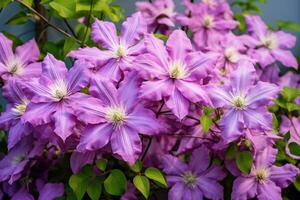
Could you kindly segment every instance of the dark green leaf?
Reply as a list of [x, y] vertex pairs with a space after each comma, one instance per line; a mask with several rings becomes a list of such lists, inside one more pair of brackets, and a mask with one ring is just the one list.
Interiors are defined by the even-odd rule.
[[135, 186], [143, 195], [146, 199], [148, 199], [150, 192], [150, 183], [148, 178], [144, 176], [143, 176], [138, 175], [134, 177], [133, 182]]
[[297, 177], [294, 183], [295, 188], [300, 192], [300, 176], [297, 176]]
[[8, 20], [7, 24], [16, 25], [20, 24], [24, 24], [24, 23], [28, 22], [28, 17], [25, 12], [20, 12], [18, 13]]
[[244, 152], [240, 152], [237, 156], [236, 162], [237, 166], [240, 170], [241, 171], [244, 173], [248, 174], [250, 172], [253, 160], [251, 152], [247, 151], [242, 151]]
[[300, 156], [300, 147], [297, 143], [293, 142], [289, 144], [288, 147], [290, 151], [293, 155]]
[[49, 3], [49, 6], [58, 13], [58, 15], [64, 18], [72, 18], [76, 13], [76, 4], [75, 0], [67, 0], [69, 1], [63, 0], [53, 0], [53, 1]]
[[145, 174], [148, 178], [157, 182], [161, 184], [165, 187], [167, 187], [167, 183], [165, 179], [163, 174], [162, 173], [159, 169], [152, 167], [150, 167], [146, 169]]
[[228, 160], [232, 160], [236, 157], [237, 153], [238, 147], [236, 143], [232, 143], [227, 149], [226, 152], [226, 159]]
[[130, 166], [130, 169], [135, 172], [137, 173], [141, 171], [142, 167], [142, 162], [139, 160], [137, 160], [134, 165]]
[[127, 182], [126, 178], [124, 174], [121, 170], [115, 169], [111, 171], [111, 172], [107, 178], [104, 182], [104, 187], [107, 193], [108, 193], [112, 195], [120, 196], [121, 195], [126, 191], [127, 187]]
[[102, 171], [105, 171], [107, 166], [107, 160], [105, 159], [100, 159], [96, 161], [96, 165], [98, 168], [99, 169]]
[[90, 181], [87, 187], [87, 193], [92, 200], [98, 200], [100, 198], [102, 190], [101, 179], [98, 177], [96, 177]]
[[208, 133], [209, 130], [213, 122], [212, 121], [211, 117], [207, 115], [203, 115], [200, 117], [200, 121], [203, 131], [205, 132], [203, 133]]
[[300, 32], [300, 24], [294, 22], [288, 21], [278, 21], [277, 24], [278, 28], [283, 29], [289, 30], [292, 31]]
[[2, 9], [6, 7], [7, 5], [8, 7], [8, 4], [12, 1], [10, 0], [1, 0], [0, 3], [0, 9]]
[[63, 52], [64, 56], [65, 56], [72, 50], [79, 48], [80, 45], [79, 44], [75, 42], [75, 40], [71, 38], [67, 38], [64, 43]]
[[284, 98], [285, 99], [289, 102], [291, 102], [295, 100], [299, 95], [300, 97], [300, 94], [299, 89], [295, 88], [284, 87], [281, 93]]

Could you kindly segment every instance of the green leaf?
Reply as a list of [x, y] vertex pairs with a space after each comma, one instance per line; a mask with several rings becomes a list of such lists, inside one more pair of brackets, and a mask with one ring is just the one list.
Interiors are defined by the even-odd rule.
[[211, 117], [206, 115], [202, 115], [200, 118], [200, 122], [203, 130], [205, 132], [203, 133], [208, 133], [209, 130], [211, 125], [212, 125], [213, 122], [212, 121]]
[[87, 187], [87, 193], [92, 200], [98, 200], [100, 198], [102, 191], [101, 179], [98, 177], [96, 177], [90, 181]]
[[80, 46], [79, 44], [75, 42], [75, 40], [71, 38], [67, 38], [64, 43], [63, 50], [63, 55], [65, 56], [72, 50], [79, 48]]
[[0, 9], [2, 9], [6, 7], [7, 5], [8, 7], [8, 4], [12, 1], [10, 0], [1, 0], [0, 3]]
[[134, 165], [130, 166], [130, 169], [135, 172], [137, 173], [141, 171], [142, 167], [142, 162], [139, 160], [137, 160]]
[[300, 147], [297, 143], [293, 142], [289, 144], [288, 147], [290, 151], [293, 155], [300, 156]]
[[250, 172], [253, 160], [251, 152], [247, 151], [242, 151], [244, 152], [240, 152], [237, 157], [236, 162], [237, 166], [240, 170], [241, 171], [244, 173], [248, 174]]
[[67, 0], [69, 1], [63, 0], [55, 0], [51, 2], [50, 1], [49, 5], [52, 9], [56, 11], [58, 15], [64, 18], [72, 18], [76, 13], [76, 4], [75, 0]]
[[8, 24], [14, 25], [23, 24], [27, 22], [28, 22], [28, 17], [25, 12], [20, 12], [18, 13], [8, 20], [7, 23]]
[[29, 6], [32, 6], [33, 5], [33, 1], [35, 0], [22, 0], [22, 2]]
[[153, 35], [155, 36], [155, 37], [164, 41], [167, 41], [168, 40], [168, 36], [163, 34], [157, 33]]
[[107, 166], [107, 162], [109, 162], [105, 159], [100, 159], [96, 161], [96, 165], [98, 168], [99, 169], [102, 171], [105, 171]]
[[124, 174], [121, 170], [115, 169], [111, 171], [111, 172], [104, 182], [104, 187], [107, 193], [111, 194], [112, 195], [120, 196], [121, 195], [126, 191], [127, 187], [127, 182], [126, 178]]
[[78, 174], [74, 174], [70, 177], [69, 182], [69, 186], [71, 187], [75, 194], [78, 200], [81, 200], [83, 197], [87, 189], [89, 178], [91, 175], [92, 171], [92, 167], [88, 165], [89, 166], [85, 166]]
[[150, 183], [148, 178], [144, 176], [138, 175], [134, 177], [133, 182], [135, 186], [143, 195], [146, 199], [148, 199], [150, 192]]
[[300, 192], [300, 176], [297, 176], [295, 181], [294, 184], [295, 188]]
[[281, 92], [281, 93], [284, 98], [285, 99], [289, 102], [291, 102], [295, 100], [299, 95], [300, 97], [300, 94], [299, 89], [295, 88], [284, 87], [282, 91]]
[[167, 183], [165, 179], [163, 174], [162, 173], [159, 169], [152, 167], [150, 167], [145, 170], [145, 174], [148, 178], [157, 182], [161, 184], [166, 188], [167, 188]]
[[21, 45], [23, 44], [19, 37], [16, 36], [8, 32], [4, 31], [1, 32], [8, 38], [13, 41], [13, 48], [17, 48], [16, 47]]
[[233, 143], [227, 148], [226, 153], [226, 159], [229, 160], [233, 160], [237, 154], [238, 147], [236, 143]]
[[294, 103], [287, 103], [286, 107], [289, 112], [296, 111], [300, 110], [300, 106]]
[[292, 31], [300, 32], [300, 24], [294, 22], [288, 21], [279, 21], [278, 20], [277, 25], [279, 29], [284, 29]]

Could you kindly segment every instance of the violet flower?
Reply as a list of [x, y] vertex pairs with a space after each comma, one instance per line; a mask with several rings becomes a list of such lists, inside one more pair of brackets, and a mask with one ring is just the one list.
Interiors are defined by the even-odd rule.
[[81, 98], [79, 95], [73, 95], [80, 91], [87, 83], [86, 77], [84, 74], [84, 63], [78, 62], [68, 71], [64, 63], [55, 59], [50, 53], [45, 58], [42, 64], [43, 70], [42, 76], [38, 79], [26, 82], [26, 86], [33, 94], [31, 101], [28, 105], [25, 113], [23, 117], [26, 122], [30, 122], [33, 126], [44, 125], [53, 122], [55, 127], [54, 131], [64, 142], [73, 132], [73, 128], [76, 126], [74, 113], [73, 102]]
[[83, 132], [76, 150], [80, 151], [95, 150], [102, 148], [110, 142], [113, 153], [122, 157], [122, 159], [133, 165], [136, 160], [137, 160], [142, 150], [142, 143], [139, 134], [153, 135], [159, 131], [160, 127], [152, 111], [143, 107], [139, 102], [137, 98], [138, 90], [138, 78], [136, 72], [125, 75], [127, 76], [118, 90], [112, 83], [107, 80], [100, 80], [95, 79], [91, 81], [90, 93], [95, 97], [88, 97], [82, 102], [78, 103], [77, 114], [78, 119], [88, 124], [86, 128]]
[[189, 106], [191, 102], [196, 103], [202, 101], [205, 103], [210, 103], [210, 100], [201, 85], [201, 80], [207, 76], [208, 70], [207, 66], [212, 60], [212, 56], [209, 54], [204, 54], [201, 52], [193, 52], [191, 42], [184, 32], [180, 30], [175, 30], [170, 36], [165, 47], [162, 41], [156, 38], [152, 35], [148, 35], [145, 41], [148, 53], [140, 56], [138, 62], [145, 72], [145, 74], [143, 74], [148, 80], [144, 82], [141, 87], [141, 97], [151, 100], [156, 101], [164, 99], [168, 108], [180, 119], [183, 119], [188, 113]]
[[283, 65], [297, 69], [298, 65], [295, 57], [290, 50], [296, 43], [296, 37], [291, 34], [281, 31], [274, 32], [270, 31], [259, 16], [246, 16], [246, 20], [248, 31], [251, 36], [244, 36], [243, 40], [248, 47], [252, 48], [248, 54], [258, 61], [262, 67], [264, 67], [271, 64], [277, 60], [281, 62]]
[[248, 61], [244, 60], [239, 63], [239, 66], [236, 71], [232, 72], [230, 79], [224, 86], [212, 86], [209, 91], [210, 96], [215, 107], [221, 108], [225, 108], [225, 113], [221, 119], [220, 124], [222, 131], [222, 137], [228, 142], [236, 139], [243, 134], [242, 130], [244, 127], [253, 129], [272, 130], [272, 117], [271, 113], [268, 113], [266, 106], [275, 98], [279, 90], [279, 89], [276, 85], [265, 82], [255, 81], [257, 78], [253, 64]]
[[273, 149], [272, 147], [268, 146], [263, 150], [258, 153], [255, 157], [255, 162], [252, 167], [250, 174], [242, 174], [236, 178], [233, 184], [232, 195], [232, 200], [242, 200], [251, 199], [256, 197], [260, 200], [270, 200], [268, 199], [277, 200], [281, 200], [281, 188], [284, 188], [294, 181], [294, 180], [299, 173], [299, 169], [291, 164], [286, 164], [280, 167], [273, 165], [276, 159], [277, 149]]
[[10, 79], [6, 84], [3, 90], [3, 96], [9, 101], [6, 107], [6, 111], [1, 114], [0, 119], [0, 126], [5, 129], [9, 131], [8, 138], [8, 149], [10, 149], [16, 145], [23, 137], [31, 133], [32, 128], [29, 123], [25, 123], [23, 115], [24, 115], [27, 106], [29, 102], [27, 95], [25, 95], [24, 91], [19, 82], [15, 79]]
[[41, 64], [36, 62], [38, 60], [40, 52], [37, 44], [34, 39], [31, 40], [21, 46], [17, 47], [14, 55], [12, 48], [12, 41], [5, 37], [4, 34], [0, 33], [0, 75], [2, 79], [7, 80], [13, 77], [16, 78], [23, 78], [30, 79], [34, 77], [38, 77], [41, 72]]
[[174, 0], [155, 0], [151, 3], [147, 2], [136, 2], [136, 4], [137, 10], [141, 12], [145, 19], [148, 25], [148, 30], [149, 32], [160, 31], [164, 33], [170, 27], [174, 27], [175, 25], [175, 19], [177, 14], [175, 11], [175, 5], [173, 1]]
[[217, 182], [222, 180], [226, 175], [220, 166], [210, 166], [210, 159], [211, 161], [210, 153], [208, 149], [204, 147], [201, 147], [196, 150], [194, 150], [192, 155], [188, 164], [184, 163], [176, 157], [170, 155], [166, 155], [162, 158], [163, 170], [167, 175], [167, 179], [169, 187], [171, 188], [168, 194], [168, 199], [173, 200], [181, 200], [196, 199], [201, 200], [205, 198], [217, 200], [219, 199], [223, 199], [223, 187]]
[[91, 36], [95, 42], [99, 44], [99, 45], [106, 50], [101, 50], [95, 47], [91, 48], [88, 47], [69, 52], [69, 56], [78, 59], [84, 59], [88, 61], [92, 62], [100, 66], [99, 73], [104, 77], [108, 77], [114, 81], [119, 81], [124, 70], [131, 66], [137, 55], [143, 52], [144, 46], [142, 39], [143, 36], [146, 32], [146, 25], [142, 16], [139, 12], [133, 15], [126, 20], [122, 25], [120, 36], [117, 35], [116, 28], [114, 24], [110, 22], [102, 21], [96, 19], [92, 26], [92, 31]]

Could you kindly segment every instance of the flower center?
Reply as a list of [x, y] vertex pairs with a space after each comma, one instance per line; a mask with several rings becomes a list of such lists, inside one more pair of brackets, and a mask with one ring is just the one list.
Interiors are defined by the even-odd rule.
[[265, 168], [260, 168], [256, 170], [256, 178], [259, 183], [263, 183], [269, 176], [269, 171]]
[[14, 161], [17, 165], [19, 163], [25, 159], [25, 156], [16, 156], [14, 157]]
[[234, 96], [233, 102], [233, 106], [237, 109], [241, 109], [245, 108], [246, 104], [246, 102], [245, 97], [241, 96], [236, 96], [235, 98]]
[[126, 48], [122, 45], [118, 45], [117, 47], [116, 45], [115, 54], [118, 58], [122, 58], [126, 56], [127, 55], [126, 50]]
[[169, 68], [169, 76], [173, 79], [180, 79], [184, 77], [187, 73], [185, 69], [184, 64], [179, 61], [174, 61], [176, 62], [173, 62]]
[[201, 1], [209, 6], [211, 6], [211, 7], [216, 5], [216, 2], [213, 0], [203, 0]]
[[230, 48], [226, 48], [225, 51], [225, 55], [226, 59], [232, 63], [236, 63], [237, 62], [239, 58], [237, 50], [233, 47], [228, 47]]
[[123, 123], [126, 118], [126, 115], [125, 110], [121, 107], [111, 107], [109, 108], [108, 108], [106, 113], [108, 120], [112, 123], [116, 125], [118, 125], [122, 123]]
[[20, 75], [22, 72], [23, 71], [23, 67], [21, 61], [17, 58], [14, 59], [9, 62], [8, 62], [7, 66], [8, 68], [8, 72], [12, 75]]
[[182, 177], [183, 178], [183, 182], [189, 187], [191, 188], [195, 188], [197, 184], [197, 177], [190, 171], [188, 171], [184, 173]]
[[263, 46], [264, 46], [269, 49], [275, 49], [277, 46], [277, 40], [275, 36], [273, 35], [275, 34], [268, 34], [266, 37], [262, 38], [261, 43], [262, 41]]
[[203, 26], [209, 29], [212, 28], [214, 24], [214, 20], [213, 16], [209, 15], [205, 15], [207, 16], [204, 16], [203, 22]]
[[50, 87], [51, 94], [55, 101], [59, 101], [64, 98], [68, 94], [68, 90], [67, 85], [64, 80], [60, 79], [58, 80], [56, 80]]
[[17, 115], [21, 116], [25, 113], [27, 106], [28, 103], [25, 101], [22, 102], [24, 103], [18, 104], [13, 108], [12, 109]]

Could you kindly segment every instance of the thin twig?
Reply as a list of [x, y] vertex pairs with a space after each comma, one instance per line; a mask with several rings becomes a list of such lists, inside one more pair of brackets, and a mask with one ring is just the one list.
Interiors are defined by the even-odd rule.
[[63, 20], [66, 25], [70, 31], [72, 35], [76, 38], [77, 38], [76, 34], [71, 26], [67, 20], [67, 19], [64, 18]]
[[35, 14], [47, 24], [54, 29], [68, 37], [71, 38], [78, 43], [81, 44], [81, 41], [75, 38], [71, 35], [65, 31], [60, 28], [56, 26], [50, 22], [42, 15], [30, 6], [20, 0], [16, 0], [16, 2], [17, 2], [29, 9], [29, 10]]
[[81, 45], [84, 46], [88, 31], [88, 30], [90, 26], [91, 17], [93, 8], [94, 0], [91, 0], [90, 8], [89, 13], [87, 24], [87, 25], [84, 36], [81, 42]]

